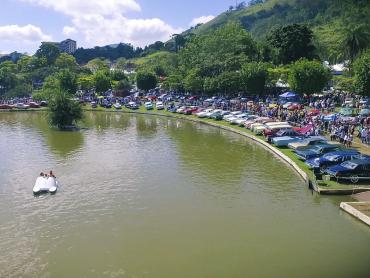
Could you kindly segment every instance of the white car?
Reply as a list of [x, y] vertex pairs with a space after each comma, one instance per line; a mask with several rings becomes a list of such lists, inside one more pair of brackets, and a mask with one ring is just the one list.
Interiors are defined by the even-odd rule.
[[243, 120], [244, 120], [248, 118], [249, 115], [244, 113], [239, 115], [238, 115], [229, 123], [234, 124], [238, 124], [238, 126], [240, 122], [238, 121]]
[[18, 103], [14, 106], [19, 109], [28, 109], [29, 107], [30, 106], [23, 103]]
[[248, 117], [244, 117], [239, 119], [235, 121], [234, 120], [235, 124], [237, 124], [239, 126], [244, 126], [244, 123], [248, 121], [256, 119], [259, 116], [251, 115], [246, 116]]
[[180, 107], [180, 108], [176, 110], [176, 113], [181, 113], [179, 114], [183, 113], [186, 108], [186, 106], [184, 106]]
[[228, 121], [226, 120], [229, 118], [234, 117], [240, 114], [242, 114], [242, 112], [240, 111], [233, 111], [235, 112], [230, 112], [228, 115], [224, 116], [224, 120]]
[[200, 118], [206, 118], [208, 113], [210, 113], [214, 110], [212, 109], [207, 109], [203, 111], [196, 114], [196, 116], [198, 116]]
[[157, 102], [156, 105], [157, 110], [164, 110], [165, 107], [164, 106], [163, 102]]
[[216, 110], [211, 111], [206, 114], [206, 117], [211, 118], [212, 115], [216, 113], [219, 113], [223, 110], [218, 109], [214, 109]]

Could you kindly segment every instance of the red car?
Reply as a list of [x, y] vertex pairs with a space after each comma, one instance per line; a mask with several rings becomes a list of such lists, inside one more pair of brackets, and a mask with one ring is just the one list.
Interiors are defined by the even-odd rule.
[[318, 116], [320, 114], [320, 110], [316, 109], [312, 109], [312, 110], [308, 112], [307, 116], [311, 117], [316, 116]]
[[187, 115], [191, 115], [196, 111], [198, 110], [198, 107], [188, 107], [184, 110], [184, 114]]
[[34, 102], [30, 102], [29, 105], [30, 108], [40, 108], [40, 105], [38, 103]]
[[0, 104], [0, 109], [13, 109], [14, 107], [10, 105], [6, 104]]
[[294, 103], [288, 107], [288, 110], [292, 111], [299, 110], [303, 108], [302, 105], [295, 103]]
[[205, 110], [204, 108], [197, 108], [196, 110], [191, 113], [194, 114], [199, 113]]

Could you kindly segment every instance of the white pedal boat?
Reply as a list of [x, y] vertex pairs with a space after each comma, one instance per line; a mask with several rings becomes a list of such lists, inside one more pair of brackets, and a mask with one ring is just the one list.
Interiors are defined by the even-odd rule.
[[53, 177], [47, 177], [49, 178], [41, 177], [41, 176], [37, 178], [35, 184], [33, 188], [33, 193], [35, 194], [48, 193], [52, 193], [52, 194], [56, 193], [56, 192], [58, 188], [58, 181]]

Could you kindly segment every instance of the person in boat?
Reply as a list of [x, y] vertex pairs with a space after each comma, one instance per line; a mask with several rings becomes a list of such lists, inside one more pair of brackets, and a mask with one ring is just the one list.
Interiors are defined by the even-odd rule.
[[40, 175], [40, 177], [44, 177], [45, 176], [43, 172], [41, 172]]
[[53, 173], [51, 169], [48, 176], [51, 177], [56, 178], [56, 177]]

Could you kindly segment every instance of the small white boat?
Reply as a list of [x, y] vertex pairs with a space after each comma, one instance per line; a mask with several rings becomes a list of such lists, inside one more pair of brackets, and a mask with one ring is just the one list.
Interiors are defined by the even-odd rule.
[[34, 194], [49, 193], [55, 194], [58, 188], [58, 181], [53, 177], [47, 177], [49, 178], [41, 177], [41, 176], [37, 178], [35, 184], [33, 188], [33, 192]]

